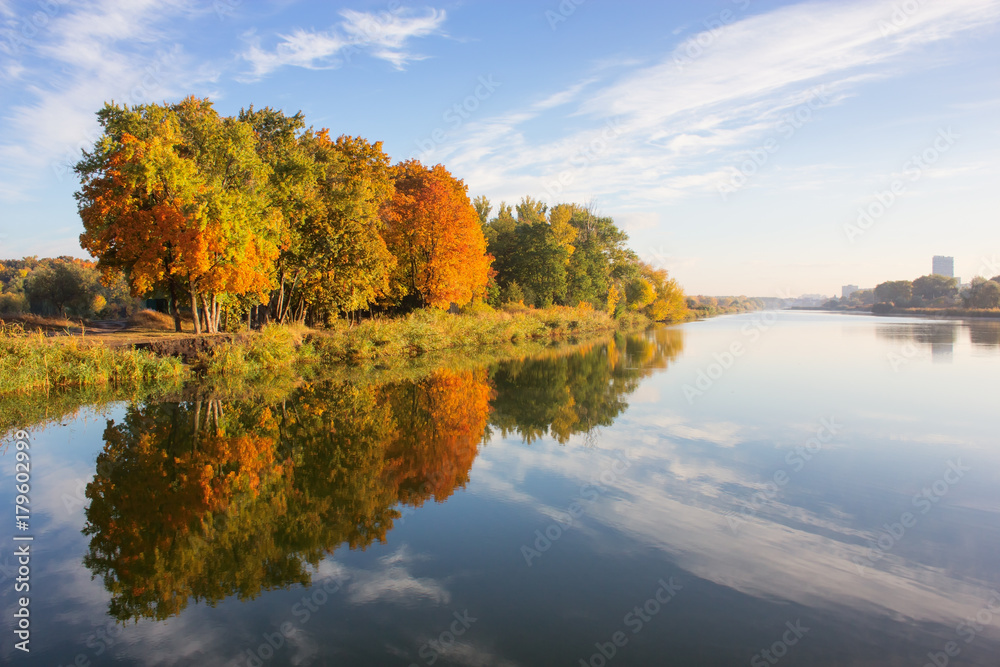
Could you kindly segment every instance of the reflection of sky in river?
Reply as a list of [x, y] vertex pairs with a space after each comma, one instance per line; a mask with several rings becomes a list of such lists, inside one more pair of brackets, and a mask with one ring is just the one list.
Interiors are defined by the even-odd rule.
[[[971, 634], [958, 624], [982, 611], [1000, 584], [1000, 459], [995, 430], [995, 384], [1000, 365], [997, 323], [957, 323], [784, 312], [775, 319], [749, 314], [684, 325], [684, 352], [665, 370], [643, 380], [614, 424], [561, 445], [547, 437], [525, 445], [518, 436], [496, 437], [480, 450], [468, 485], [443, 503], [427, 503], [397, 521], [386, 542], [358, 552], [342, 548], [321, 563], [311, 587], [269, 591], [250, 602], [227, 599], [214, 608], [199, 604], [166, 621], [115, 627], [106, 616], [108, 594], [81, 564], [86, 543], [81, 495], [102, 445], [103, 419], [85, 416], [37, 435], [34, 447], [33, 650], [29, 664], [70, 664], [79, 653], [94, 664], [227, 664], [429, 664], [480, 665], [576, 665], [591, 658], [619, 630], [628, 636], [611, 663], [627, 665], [745, 664], [782, 637], [787, 622], [799, 621], [810, 630], [788, 651], [787, 664], [923, 664], [949, 641], [959, 642], [961, 664], [991, 664], [1000, 650], [1000, 614]], [[672, 578], [684, 588], [635, 634], [625, 615], [654, 596], [660, 580]], [[6, 619], [15, 606], [9, 578], [0, 585]], [[1, 501], [10, 507], [11, 467], [4, 462]], [[811, 441], [825, 424], [838, 431], [825, 442]], [[3, 659], [20, 659], [5, 632]], [[464, 627], [455, 618], [465, 612], [476, 621]], [[724, 352], [742, 346], [730, 363]], [[114, 647], [98, 633], [113, 634]]]

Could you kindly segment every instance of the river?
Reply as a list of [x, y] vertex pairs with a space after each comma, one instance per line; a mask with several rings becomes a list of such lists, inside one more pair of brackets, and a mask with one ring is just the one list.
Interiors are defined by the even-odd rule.
[[[30, 592], [15, 592], [19, 568], [14, 543], [15, 450], [8, 441], [0, 458], [0, 502], [10, 510], [7, 544], [0, 553], [0, 597], [4, 610], [3, 663], [32, 665], [464, 665], [468, 666], [741, 665], [995, 665], [1000, 646], [1000, 457], [997, 435], [1000, 323], [943, 321], [786, 311], [720, 317], [478, 366], [470, 362], [406, 376], [362, 377], [269, 388], [239, 401], [196, 394], [176, 402], [146, 401], [83, 409], [59, 423], [29, 430], [31, 461]], [[30, 595], [30, 654], [15, 649], [18, 598]]]

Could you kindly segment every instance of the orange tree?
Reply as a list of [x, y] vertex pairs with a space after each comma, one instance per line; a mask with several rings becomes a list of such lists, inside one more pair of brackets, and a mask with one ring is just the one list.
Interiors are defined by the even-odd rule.
[[384, 239], [398, 262], [393, 275], [393, 297], [404, 303], [447, 308], [452, 302], [462, 305], [484, 295], [489, 278], [492, 257], [488, 255], [479, 216], [469, 199], [466, 186], [440, 165], [428, 168], [415, 159], [394, 166], [395, 194], [383, 211], [385, 222]]

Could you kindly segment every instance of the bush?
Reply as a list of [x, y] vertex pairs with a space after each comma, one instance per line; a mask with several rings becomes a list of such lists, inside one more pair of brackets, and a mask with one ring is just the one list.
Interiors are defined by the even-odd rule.
[[886, 302], [881, 302], [872, 306], [871, 312], [874, 314], [887, 314], [891, 312], [894, 308], [893, 304]]
[[2, 293], [0, 296], [0, 314], [14, 314], [27, 313], [29, 309], [27, 300], [23, 294]]

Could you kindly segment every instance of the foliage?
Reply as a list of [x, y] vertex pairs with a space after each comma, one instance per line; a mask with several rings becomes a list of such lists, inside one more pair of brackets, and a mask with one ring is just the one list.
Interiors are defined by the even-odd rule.
[[874, 292], [874, 300], [878, 303], [888, 303], [897, 306], [903, 306], [909, 304], [913, 298], [913, 282], [906, 280], [899, 281], [890, 281], [884, 282], [876, 286]]
[[165, 619], [178, 614], [194, 601], [214, 605], [227, 598], [252, 599], [271, 589], [311, 585], [319, 560], [341, 548], [362, 549], [382, 541], [407, 508], [443, 501], [464, 486], [482, 445], [494, 430], [530, 442], [546, 436], [565, 444], [578, 434], [586, 438], [619, 416], [642, 378], [670, 363], [683, 348], [682, 331], [662, 327], [641, 336], [617, 336], [610, 341], [468, 368], [436, 368], [409, 380], [373, 382], [364, 379], [317, 381], [264, 400], [221, 400], [198, 392], [179, 402], [133, 402], [120, 422], [108, 420], [94, 476], [86, 488], [86, 534], [90, 539], [84, 562], [110, 593], [109, 612], [116, 620]]
[[119, 621], [176, 616], [192, 599], [213, 605], [230, 596], [248, 600], [271, 588], [310, 584], [313, 571], [322, 557], [346, 543], [352, 549], [383, 541], [399, 515], [398, 504], [419, 505], [432, 498], [441, 502], [466, 482], [485, 430], [491, 395], [485, 371], [437, 371], [418, 383], [376, 386], [328, 382], [305, 387], [276, 403], [227, 402], [197, 397], [187, 402], [133, 404], [122, 423], [108, 422], [94, 478], [88, 485], [85, 534], [91, 537], [85, 563], [112, 594], [108, 612]]
[[915, 279], [912, 284], [913, 299], [917, 304], [938, 305], [946, 306], [954, 304], [958, 292], [957, 279], [935, 274], [931, 274]]
[[[488, 248], [495, 258], [496, 281], [499, 286], [494, 304], [523, 302], [538, 307], [554, 304], [581, 305], [602, 309], [616, 316], [629, 312], [640, 313], [658, 321], [678, 321], [687, 317], [687, 304], [681, 288], [666, 272], [644, 263], [626, 246], [627, 234], [616, 226], [612, 218], [596, 216], [588, 207], [575, 204], [558, 204], [550, 209], [541, 202], [525, 196], [516, 207], [516, 220], [510, 206], [502, 202], [495, 217], [485, 225]], [[491, 208], [488, 201], [483, 200], [481, 209], [488, 212]]]
[[969, 308], [986, 309], [991, 309], [1000, 308], [1000, 280], [996, 279], [987, 280], [981, 277], [976, 277], [972, 281], [967, 291], [963, 296], [964, 305]]
[[735, 314], [765, 309], [765, 302], [759, 298], [749, 298], [745, 296], [726, 296], [714, 297], [698, 295], [686, 298], [686, 304], [691, 316], [702, 318], [728, 314]]
[[102, 284], [94, 263], [66, 256], [56, 258], [43, 258], [29, 257], [18, 260], [0, 260], [0, 313], [7, 314], [32, 313], [45, 316], [70, 317], [89, 319], [97, 316], [117, 318], [135, 311], [136, 302], [128, 293], [128, 288], [119, 276], [106, 286]]
[[107, 104], [97, 116], [105, 132], [76, 168], [83, 182], [77, 198], [85, 230], [80, 245], [98, 258], [98, 265], [107, 279], [123, 271], [135, 297], [161, 289], [170, 295], [178, 332], [180, 328], [178, 301], [182, 293], [188, 293], [196, 331], [200, 331], [201, 316], [208, 332], [218, 331], [222, 303], [247, 294], [262, 298], [273, 284], [272, 264], [276, 256], [281, 213], [268, 207], [264, 189], [269, 170], [255, 152], [255, 136], [250, 125], [217, 115], [210, 102], [189, 97], [177, 105], [141, 105], [130, 108]]
[[450, 174], [441, 164], [428, 169], [414, 159], [394, 166], [395, 195], [384, 211], [386, 243], [397, 260], [393, 280], [393, 295], [398, 302], [445, 308], [452, 303], [463, 305], [485, 294], [492, 258], [486, 254], [486, 243], [477, 211], [469, 200], [465, 184]]

